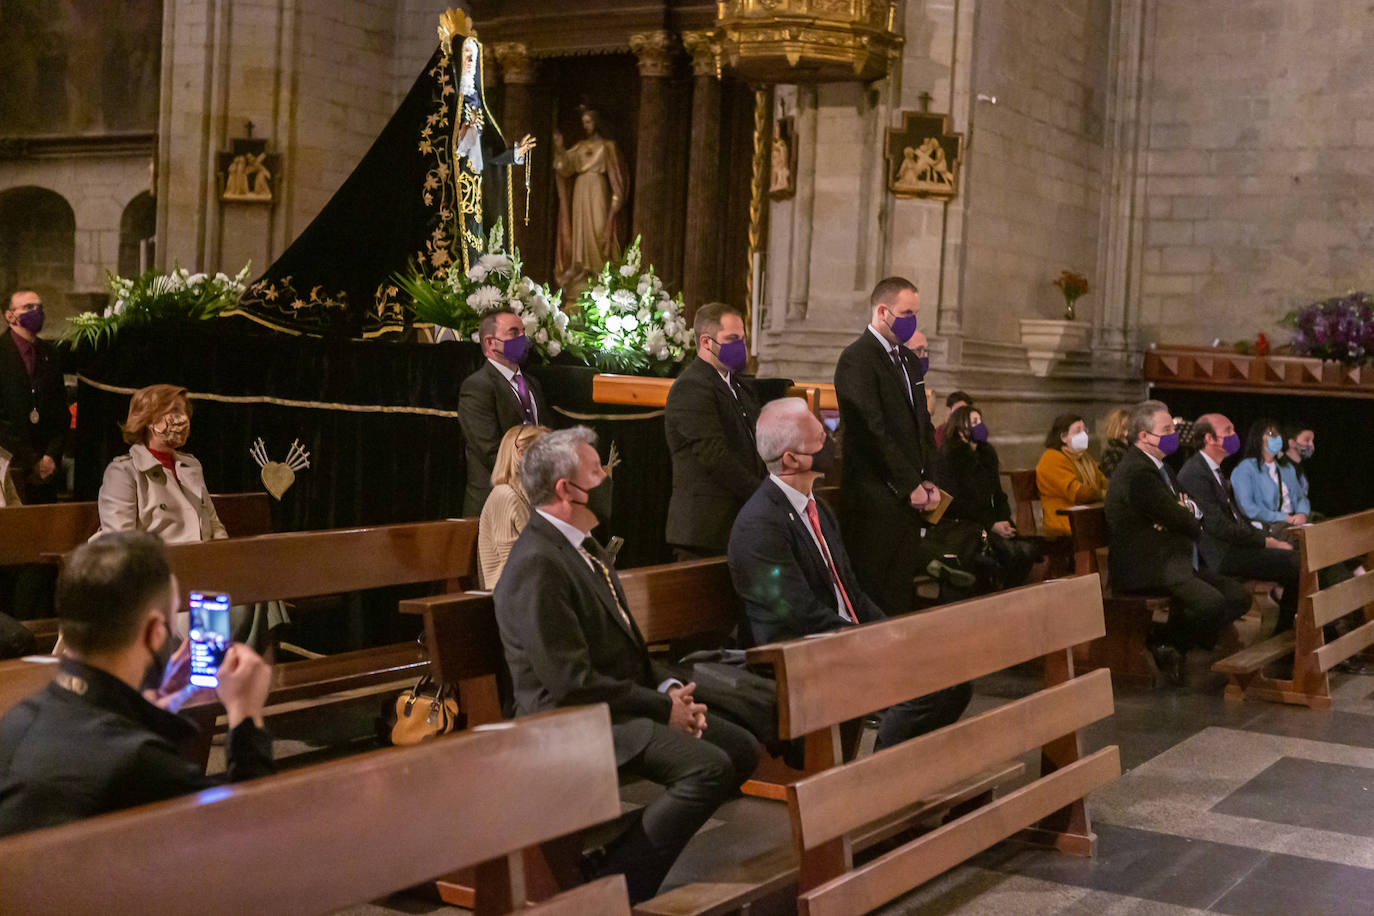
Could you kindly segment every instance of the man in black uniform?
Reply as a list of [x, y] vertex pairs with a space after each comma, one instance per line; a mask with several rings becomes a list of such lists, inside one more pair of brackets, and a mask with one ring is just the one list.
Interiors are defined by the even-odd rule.
[[11, 472], [22, 501], [27, 504], [55, 502], [57, 497], [60, 465], [70, 421], [60, 365], [54, 345], [37, 337], [44, 324], [44, 309], [39, 295], [31, 290], [17, 290], [8, 297], [4, 316], [9, 330], [0, 337], [0, 447], [12, 454]]
[[673, 484], [665, 535], [678, 560], [721, 555], [726, 549], [735, 517], [766, 474], [755, 449], [754, 432], [760, 409], [752, 394], [740, 384], [738, 375], [745, 367], [747, 352], [743, 316], [735, 309], [722, 303], [708, 303], [697, 312], [693, 323], [699, 357], [686, 366], [672, 385], [666, 402], [665, 432], [673, 467]]
[[[67, 649], [51, 685], [13, 708], [0, 722], [0, 836], [61, 824], [129, 807], [168, 799], [220, 784], [178, 751], [194, 737], [195, 726], [170, 711], [187, 694], [162, 678], [168, 665], [174, 615], [180, 603], [177, 582], [168, 569], [161, 541], [149, 534], [108, 534], [74, 551], [58, 579], [57, 608]], [[224, 705], [229, 726], [227, 779], [234, 782], [272, 773], [270, 740], [260, 726], [272, 669], [247, 646], [232, 644], [218, 668], [218, 697]]]

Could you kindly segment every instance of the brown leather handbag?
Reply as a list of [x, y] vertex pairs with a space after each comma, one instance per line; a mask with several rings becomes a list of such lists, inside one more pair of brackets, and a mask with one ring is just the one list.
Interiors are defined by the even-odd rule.
[[397, 746], [415, 745], [462, 728], [465, 724], [455, 692], [449, 685], [438, 683], [427, 675], [395, 699], [394, 720], [390, 726], [389, 735], [390, 743]]

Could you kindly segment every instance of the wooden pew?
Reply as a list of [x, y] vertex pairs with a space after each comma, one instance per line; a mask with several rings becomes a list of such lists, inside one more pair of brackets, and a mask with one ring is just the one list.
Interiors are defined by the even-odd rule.
[[628, 899], [620, 875], [576, 888], [535, 906], [527, 906], [526, 850], [617, 816], [620, 808], [609, 716], [604, 706], [562, 710], [409, 748], [388, 749], [58, 827], [0, 840], [0, 912], [41, 916], [89, 913], [206, 916], [327, 913], [412, 887], [458, 867], [476, 866], [477, 913], [572, 914], [628, 914]]
[[[499, 721], [502, 715], [496, 680], [503, 671], [503, 651], [489, 593], [470, 592], [414, 599], [400, 603], [403, 612], [423, 615], [433, 674], [439, 680], [456, 685], [468, 726]], [[632, 615], [649, 645], [701, 641], [718, 645], [740, 618], [732, 600], [722, 601], [722, 596], [734, 596], [724, 559], [708, 559], [632, 569], [619, 574]], [[739, 911], [796, 883], [799, 858], [788, 843], [739, 863], [713, 881], [692, 882], [635, 906], [636, 916], [711, 916]], [[1019, 765], [1001, 765], [948, 791], [935, 794], [907, 813], [908, 817], [931, 816], [984, 794], [1021, 773]], [[745, 789], [747, 794], [780, 800], [785, 799], [785, 785], [803, 774], [768, 757]], [[440, 882], [440, 896], [448, 902], [464, 906], [470, 899], [462, 883]], [[858, 843], [864, 847], [885, 838], [890, 830], [867, 831]]]
[[[867, 913], [1015, 833], [1077, 855], [1092, 855], [1095, 844], [1083, 796], [1120, 776], [1119, 752], [1113, 745], [1083, 757], [1076, 730], [1113, 713], [1111, 682], [1106, 671], [1075, 678], [1071, 647], [1103, 635], [1101, 592], [1096, 575], [1048, 582], [811, 639], [798, 640], [751, 650], [751, 660], [772, 665], [778, 683], [781, 736], [805, 739], [808, 759], [830, 765], [789, 787], [787, 798], [800, 865], [799, 912], [812, 915]], [[844, 764], [838, 726], [855, 717], [1021, 663], [1043, 655], [1047, 689], [869, 756]], [[1040, 747], [1042, 777], [1016, 791], [976, 808], [855, 868], [853, 860], [855, 836], [936, 792], [979, 773], [987, 766]]]
[[[53, 563], [55, 557], [69, 552], [90, 538], [99, 528], [98, 506], [96, 502], [71, 502], [46, 505], [12, 507], [0, 509], [0, 566]], [[233, 537], [267, 534], [273, 530], [271, 499], [265, 492], [213, 495], [216, 510], [226, 528]], [[57, 623], [55, 617], [23, 621], [35, 635], [44, 651], [51, 648], [56, 639]]]
[[1075, 650], [1075, 658], [1082, 668], [1108, 668], [1118, 686], [1150, 688], [1156, 684], [1157, 671], [1147, 647], [1149, 631], [1157, 616], [1167, 620], [1170, 600], [1165, 596], [1113, 595], [1106, 577], [1105, 557], [1109, 542], [1104, 505], [1099, 502], [1060, 510], [1069, 519], [1074, 560], [1074, 573], [1078, 576], [1098, 574], [1103, 584], [1105, 636]]
[[[1374, 575], [1368, 571], [1374, 569], [1374, 510], [1322, 522], [1299, 530], [1300, 571], [1298, 608], [1294, 628], [1253, 645], [1215, 663], [1212, 669], [1228, 675], [1227, 699], [1240, 700], [1249, 697], [1322, 709], [1331, 707], [1328, 672], [1333, 667], [1374, 644]], [[1322, 589], [1318, 574], [1323, 568], [1359, 559], [1367, 572]], [[1326, 644], [1324, 627], [1357, 612], [1361, 614], [1357, 627]], [[1265, 665], [1290, 656], [1294, 659], [1291, 678], [1268, 678], [1261, 673]]]
[[[435, 583], [439, 589], [452, 591], [462, 587], [475, 572], [477, 519], [453, 520], [269, 535], [167, 546], [168, 562], [184, 592], [194, 589], [227, 593], [237, 604], [328, 595], [404, 584]], [[397, 688], [418, 678], [428, 667], [428, 653], [419, 643], [408, 642], [274, 665], [270, 704], [327, 696], [342, 691]], [[201, 726], [201, 756], [208, 755], [211, 733], [222, 708], [212, 693], [201, 691], [182, 710]], [[0, 688], [0, 700], [9, 692]]]

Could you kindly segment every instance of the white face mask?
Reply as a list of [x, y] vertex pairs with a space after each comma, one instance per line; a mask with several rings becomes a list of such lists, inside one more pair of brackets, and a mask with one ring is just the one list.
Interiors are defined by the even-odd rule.
[[1069, 448], [1076, 452], [1084, 452], [1088, 447], [1089, 441], [1089, 437], [1086, 431], [1081, 431], [1070, 436], [1069, 443]]

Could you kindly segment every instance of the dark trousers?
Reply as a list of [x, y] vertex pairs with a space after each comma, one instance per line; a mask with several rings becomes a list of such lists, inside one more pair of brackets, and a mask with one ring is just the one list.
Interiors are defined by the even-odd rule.
[[1220, 571], [1224, 576], [1275, 582], [1283, 588], [1283, 594], [1279, 603], [1279, 613], [1276, 633], [1291, 629], [1294, 623], [1299, 589], [1300, 561], [1298, 551], [1275, 548], [1240, 548], [1227, 551], [1220, 565]]
[[1175, 585], [1143, 590], [1152, 593], [1165, 593], [1171, 598], [1169, 618], [1162, 635], [1162, 641], [1183, 652], [1195, 647], [1210, 649], [1214, 647], [1221, 629], [1246, 613], [1251, 603], [1250, 593], [1243, 584], [1233, 579], [1203, 569], [1195, 571], [1194, 576]]
[[608, 848], [601, 874], [625, 873], [632, 902], [642, 901], [654, 896], [672, 865], [689, 840], [719, 806], [731, 797], [755, 769], [762, 749], [748, 731], [720, 717], [708, 716], [708, 725], [700, 739], [656, 722], [653, 736], [645, 749], [621, 767], [621, 774], [643, 778], [666, 787], [664, 792], [644, 809], [638, 822]]
[[965, 683], [888, 707], [881, 715], [874, 751], [878, 751], [906, 740], [954, 723], [967, 707], [972, 697], [972, 683]]

